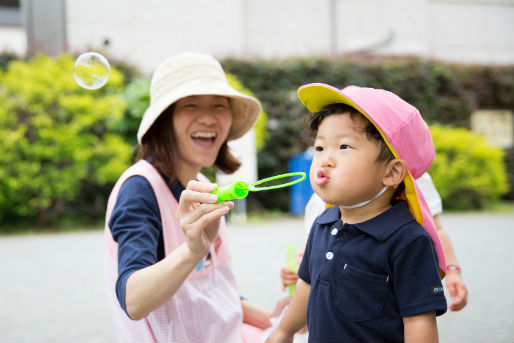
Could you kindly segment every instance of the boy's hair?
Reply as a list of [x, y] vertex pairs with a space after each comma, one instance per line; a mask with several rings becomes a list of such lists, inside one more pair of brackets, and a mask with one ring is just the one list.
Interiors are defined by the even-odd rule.
[[[173, 122], [172, 120], [174, 108], [174, 103], [159, 116], [147, 132], [142, 138], [142, 143], [138, 145], [139, 148], [137, 154], [136, 161], [143, 159], [151, 158], [154, 166], [159, 172], [165, 175], [172, 181], [177, 181], [177, 164], [179, 163], [178, 154], [178, 147], [173, 132]], [[228, 174], [235, 172], [241, 164], [231, 153], [226, 140], [221, 147], [214, 165], [219, 169]]]
[[[316, 135], [319, 127], [322, 121], [328, 116], [349, 113], [350, 117], [353, 121], [359, 120], [367, 122], [364, 130], [366, 136], [377, 144], [379, 143], [380, 151], [375, 162], [388, 162], [396, 158], [385, 142], [378, 130], [370, 121], [354, 108], [348, 105], [341, 103], [334, 103], [327, 106], [316, 112], [312, 113], [309, 117], [309, 126], [313, 139]], [[404, 182], [401, 182], [396, 189], [390, 201], [393, 203], [400, 197], [405, 188]]]
[[364, 130], [368, 138], [376, 143], [380, 145], [380, 151], [377, 157], [377, 162], [388, 162], [394, 159], [395, 157], [385, 142], [377, 129], [372, 123], [353, 107], [342, 103], [335, 103], [327, 106], [318, 111], [311, 114], [310, 116], [309, 127], [311, 131], [311, 136], [315, 137], [321, 123], [327, 116], [331, 115], [349, 113], [350, 117], [353, 121], [359, 120], [367, 122]]

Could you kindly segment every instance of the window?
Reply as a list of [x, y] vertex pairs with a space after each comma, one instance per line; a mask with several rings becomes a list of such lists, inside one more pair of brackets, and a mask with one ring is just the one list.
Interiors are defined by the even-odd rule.
[[0, 26], [21, 26], [22, 22], [21, 23], [21, 19], [20, 0], [0, 0]]

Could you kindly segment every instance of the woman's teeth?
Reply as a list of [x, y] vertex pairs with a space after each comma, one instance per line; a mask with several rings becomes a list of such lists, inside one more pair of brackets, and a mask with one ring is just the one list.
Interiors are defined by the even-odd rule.
[[196, 132], [191, 135], [191, 137], [195, 143], [201, 146], [208, 147], [212, 146], [213, 145], [215, 141], [217, 136], [216, 132]]
[[209, 139], [215, 139], [217, 135], [216, 134], [215, 132], [197, 132], [192, 134], [192, 138]]

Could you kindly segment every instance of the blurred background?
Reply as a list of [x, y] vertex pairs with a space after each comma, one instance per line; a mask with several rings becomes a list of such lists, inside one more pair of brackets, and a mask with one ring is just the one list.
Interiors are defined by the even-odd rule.
[[[243, 170], [236, 178], [263, 178], [289, 171], [308, 170], [312, 156], [309, 148], [312, 142], [304, 130], [306, 111], [297, 99], [296, 90], [300, 85], [311, 82], [325, 82], [342, 88], [350, 84], [391, 90], [418, 108], [431, 129], [436, 149], [436, 160], [429, 171], [442, 197], [445, 213], [472, 215], [479, 213], [501, 216], [503, 227], [514, 227], [514, 0], [260, 0], [177, 1], [93, 0], [0, 0], [0, 239], [7, 247], [13, 235], [25, 242], [27, 251], [31, 251], [27, 233], [65, 233], [85, 230], [101, 235], [107, 198], [115, 181], [131, 163], [139, 122], [149, 102], [150, 76], [155, 67], [169, 55], [184, 51], [207, 52], [220, 60], [233, 86], [261, 100], [263, 110], [254, 131], [231, 146], [243, 161]], [[301, 219], [304, 207], [312, 192], [307, 181], [287, 189], [253, 194], [238, 204], [231, 221], [237, 225], [291, 218], [298, 226], [298, 238], [304, 240]], [[110, 61], [110, 79], [104, 87], [93, 91], [80, 88], [73, 79], [73, 66], [77, 56], [87, 51], [98, 51]], [[7, 279], [24, 281], [8, 275], [17, 271], [4, 259], [0, 265], [0, 291], [15, 297], [17, 293], [7, 292]], [[213, 170], [204, 170], [205, 174], [221, 183], [231, 179]], [[496, 237], [503, 244], [514, 244], [511, 236]], [[512, 276], [514, 269], [510, 260], [505, 273]], [[509, 329], [503, 337], [514, 339], [513, 330]], [[7, 303], [0, 293], [0, 309]], [[14, 329], [14, 322], [4, 322], [7, 328]], [[514, 311], [499, 314], [513, 318]]]

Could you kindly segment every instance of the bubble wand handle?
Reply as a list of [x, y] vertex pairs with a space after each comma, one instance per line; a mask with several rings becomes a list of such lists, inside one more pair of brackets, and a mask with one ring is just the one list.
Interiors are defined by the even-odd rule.
[[[296, 245], [294, 244], [288, 244], [287, 247], [287, 268], [292, 271], [296, 273], [298, 272], [297, 259], [297, 252]], [[288, 290], [288, 295], [292, 297], [295, 293], [296, 289], [296, 284], [291, 285], [287, 286]]]
[[[233, 199], [241, 199], [246, 197], [250, 191], [259, 191], [276, 189], [290, 186], [299, 182], [303, 181], [306, 177], [306, 173], [302, 172], [295, 172], [291, 173], [283, 174], [260, 180], [249, 185], [242, 181], [238, 181], [232, 184], [225, 186], [216, 188], [216, 189], [210, 193], [218, 196], [218, 202], [221, 202]], [[264, 187], [255, 187], [259, 185], [275, 180], [285, 178], [293, 176], [300, 176], [300, 178], [286, 183]]]
[[216, 188], [212, 193], [218, 196], [218, 202], [221, 202], [233, 199], [239, 199], [244, 198], [248, 195], [249, 191], [248, 185], [242, 181], [238, 181], [234, 183], [226, 186]]

